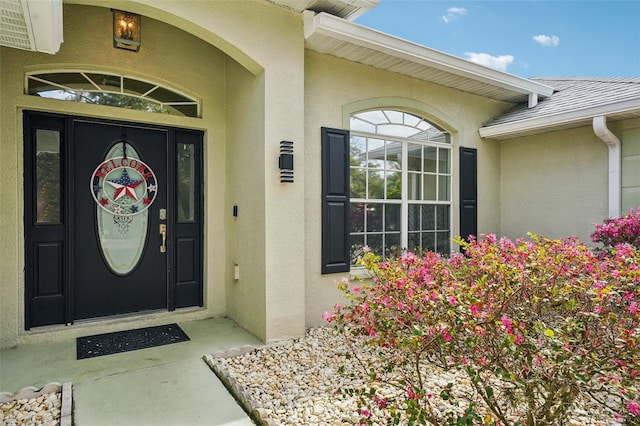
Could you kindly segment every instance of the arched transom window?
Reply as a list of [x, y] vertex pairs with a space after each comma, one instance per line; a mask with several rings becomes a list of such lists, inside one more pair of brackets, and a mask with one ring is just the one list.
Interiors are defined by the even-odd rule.
[[375, 110], [353, 114], [350, 119], [350, 175], [351, 261], [353, 265], [366, 244], [372, 251], [385, 257], [395, 255], [403, 249], [414, 251], [430, 250], [445, 253], [450, 253], [451, 193], [451, 171], [452, 155], [450, 134], [418, 116], [405, 112], [393, 110]]
[[105, 105], [150, 112], [192, 117], [200, 117], [200, 101], [176, 90], [156, 83], [115, 73], [84, 70], [63, 70], [59, 71], [36, 72], [27, 73], [25, 90], [27, 94], [49, 98], [86, 103]]

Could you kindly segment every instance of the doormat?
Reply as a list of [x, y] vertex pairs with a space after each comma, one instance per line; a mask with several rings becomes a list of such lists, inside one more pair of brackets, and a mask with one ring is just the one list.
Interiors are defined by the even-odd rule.
[[186, 334], [176, 323], [166, 325], [109, 333], [77, 338], [77, 360], [113, 354], [166, 345], [190, 340]]

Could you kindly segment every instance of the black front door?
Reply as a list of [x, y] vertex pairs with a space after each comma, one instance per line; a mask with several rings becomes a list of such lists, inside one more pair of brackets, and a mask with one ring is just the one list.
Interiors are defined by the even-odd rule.
[[74, 291], [75, 319], [81, 319], [149, 310], [168, 308], [167, 231], [168, 191], [167, 176], [168, 130], [88, 122], [76, 121], [73, 134], [74, 180], [74, 198], [73, 215], [75, 224], [73, 233]]
[[202, 170], [201, 155], [202, 133], [184, 130], [25, 112], [25, 327], [71, 322], [75, 320], [202, 305]]

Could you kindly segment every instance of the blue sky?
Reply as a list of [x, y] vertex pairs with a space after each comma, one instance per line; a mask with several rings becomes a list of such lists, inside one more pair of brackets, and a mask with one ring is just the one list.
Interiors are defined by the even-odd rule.
[[550, 76], [585, 76], [602, 77], [609, 76], [640, 77], [640, 0], [509, 0], [482, 0], [466, 1], [444, 0], [381, 0], [379, 5], [359, 18], [355, 22], [428, 47], [523, 77]]

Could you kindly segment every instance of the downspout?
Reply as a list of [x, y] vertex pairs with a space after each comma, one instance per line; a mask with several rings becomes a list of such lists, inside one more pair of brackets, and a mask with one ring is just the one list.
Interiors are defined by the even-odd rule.
[[621, 193], [621, 174], [620, 170], [621, 158], [621, 145], [620, 141], [607, 127], [605, 116], [597, 116], [593, 118], [593, 128], [595, 133], [608, 147], [608, 192], [609, 218], [615, 218], [620, 217]]

